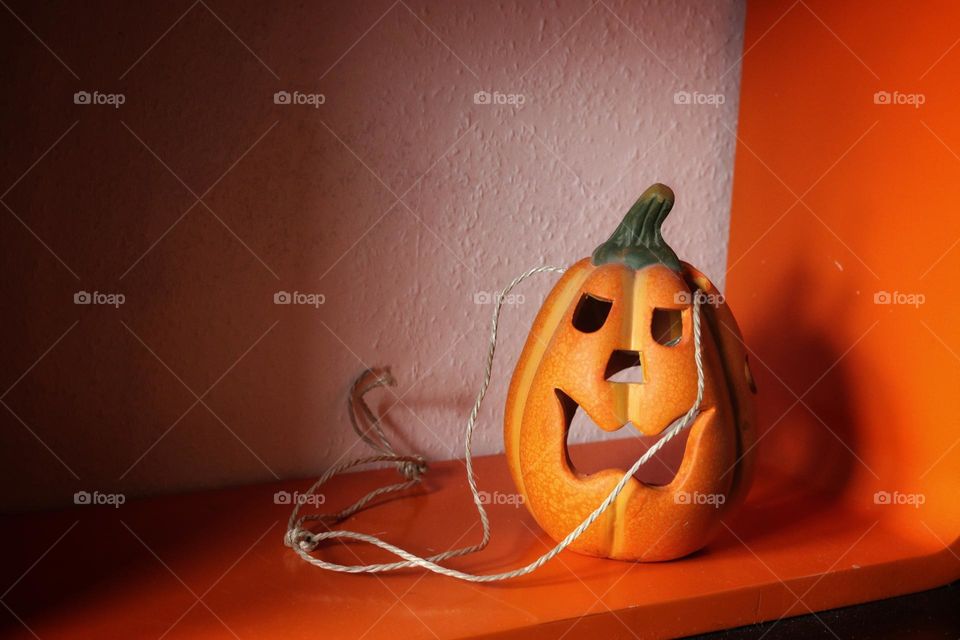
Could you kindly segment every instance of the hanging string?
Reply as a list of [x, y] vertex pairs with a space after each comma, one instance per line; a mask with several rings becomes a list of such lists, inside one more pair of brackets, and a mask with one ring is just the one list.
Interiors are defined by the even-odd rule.
[[[694, 354], [697, 373], [697, 395], [690, 409], [667, 428], [659, 439], [627, 470], [602, 503], [578, 526], [552, 549], [524, 567], [496, 574], [476, 575], [443, 566], [439, 562], [481, 551], [490, 541], [489, 519], [478, 491], [472, 460], [472, 437], [478, 414], [491, 379], [500, 316], [506, 296], [518, 285], [536, 273], [562, 273], [564, 268], [543, 266], [525, 271], [504, 288], [497, 297], [492, 316], [489, 342], [483, 380], [468, 418], [465, 431], [465, 461], [467, 480], [482, 527], [482, 539], [478, 543], [426, 557], [419, 556], [372, 535], [346, 530], [329, 530], [315, 533], [303, 527], [308, 522], [319, 521], [328, 528], [344, 520], [381, 495], [405, 490], [420, 483], [428, 464], [422, 456], [397, 454], [382, 429], [379, 419], [362, 398], [367, 392], [382, 386], [392, 386], [396, 383], [388, 369], [364, 371], [352, 385], [348, 402], [351, 424], [361, 439], [380, 454], [340, 463], [331, 468], [302, 494], [292, 510], [284, 540], [304, 561], [327, 570], [349, 573], [375, 573], [417, 567], [450, 577], [477, 583], [501, 581], [532, 573], [555, 557], [582, 535], [616, 500], [633, 474], [676, 436], [691, 425], [699, 413], [704, 393], [704, 374], [702, 357], [700, 305], [703, 297], [698, 289], [693, 296], [693, 324]], [[334, 476], [353, 467], [375, 463], [393, 463], [406, 481], [376, 489], [339, 513], [299, 515], [301, 508], [318, 489]], [[361, 541], [385, 550], [401, 559], [395, 562], [354, 565], [342, 565], [317, 558], [312, 553], [323, 540], [346, 539]]]

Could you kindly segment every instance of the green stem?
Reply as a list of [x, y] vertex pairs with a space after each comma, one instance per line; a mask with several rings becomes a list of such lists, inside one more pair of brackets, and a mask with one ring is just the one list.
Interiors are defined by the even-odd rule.
[[670, 187], [657, 183], [648, 188], [630, 209], [609, 239], [597, 247], [592, 256], [592, 263], [598, 266], [604, 264], [618, 262], [637, 270], [653, 264], [661, 264], [677, 272], [681, 271], [680, 259], [664, 240], [661, 233], [662, 223], [672, 208], [674, 201], [674, 195]]

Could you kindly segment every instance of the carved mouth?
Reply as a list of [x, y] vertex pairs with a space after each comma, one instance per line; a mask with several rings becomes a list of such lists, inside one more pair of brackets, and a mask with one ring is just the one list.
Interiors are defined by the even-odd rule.
[[[602, 458], [576, 447], [571, 449], [570, 445], [596, 440], [596, 435], [608, 433], [601, 429], [577, 402], [560, 389], [555, 389], [563, 410], [566, 427], [565, 453], [572, 472], [581, 477], [592, 475], [598, 472], [611, 469], [627, 470], [651, 447], [659, 441], [665, 431], [655, 435], [645, 436], [630, 422], [624, 424], [630, 428], [628, 437], [617, 438], [619, 446], [603, 452]], [[633, 475], [637, 480], [647, 486], [662, 487], [669, 485], [675, 480], [680, 469], [686, 452], [686, 446], [693, 427], [684, 430], [667, 443]], [[622, 427], [614, 433], [622, 432]]]

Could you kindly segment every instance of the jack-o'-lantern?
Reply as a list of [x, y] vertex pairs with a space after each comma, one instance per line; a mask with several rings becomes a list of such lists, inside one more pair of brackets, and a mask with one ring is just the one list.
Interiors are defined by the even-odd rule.
[[[598, 428], [608, 432], [629, 428], [641, 439], [657, 438], [696, 401], [698, 377], [693, 336], [693, 295], [700, 295], [703, 395], [695, 421], [683, 432], [682, 457], [673, 479], [656, 485], [632, 477], [614, 502], [569, 548], [590, 555], [619, 559], [655, 561], [681, 557], [705, 546], [721, 526], [720, 520], [741, 501], [750, 483], [755, 435], [754, 386], [739, 328], [719, 292], [701, 272], [680, 260], [661, 235], [661, 226], [675, 200], [670, 188], [656, 183], [643, 193], [608, 240], [587, 257], [569, 268], [546, 298], [532, 328], [513, 375], [505, 412], [505, 451], [514, 480], [536, 522], [555, 540], [562, 540], [602, 503], [626, 471], [613, 467], [586, 474], [573, 466], [566, 441], [575, 412], [583, 411]], [[636, 378], [625, 381], [616, 374], [630, 369]]]

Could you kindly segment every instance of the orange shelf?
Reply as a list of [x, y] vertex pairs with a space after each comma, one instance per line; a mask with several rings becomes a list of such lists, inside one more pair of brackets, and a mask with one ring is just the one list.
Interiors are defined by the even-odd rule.
[[[720, 538], [700, 553], [671, 563], [638, 564], [596, 559], [565, 552], [534, 575], [493, 585], [474, 585], [419, 571], [377, 576], [327, 573], [304, 563], [281, 542], [290, 507], [274, 503], [274, 492], [304, 490], [309, 482], [302, 481], [134, 501], [119, 508], [97, 507], [3, 517], [8, 552], [2, 560], [3, 583], [15, 585], [4, 598], [11, 611], [43, 639], [124, 637], [207, 638], [228, 637], [423, 638], [444, 637], [555, 638], [572, 629], [568, 637], [677, 636], [809, 612], [938, 586], [960, 576], [960, 562], [919, 523], [895, 516], [899, 507], [879, 506], [853, 515], [849, 504], [795, 491], [797, 483], [762, 469], [748, 503]], [[459, 460], [432, 465], [424, 487], [367, 509], [347, 523], [348, 528], [377, 534], [424, 554], [476, 541], [481, 534]], [[473, 572], [491, 572], [528, 563], [552, 545], [523, 507], [503, 504], [490, 506], [493, 540], [485, 552], [449, 564]], [[390, 469], [336, 477], [326, 492], [324, 510], [333, 510], [397, 476]], [[476, 461], [482, 491], [513, 492], [503, 456], [489, 456]], [[378, 550], [338, 543], [322, 549], [323, 557], [346, 564], [387, 558]], [[578, 457], [608, 461], [631, 455], [621, 443], [579, 445]], [[32, 637], [8, 610], [3, 637]]]

